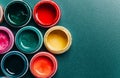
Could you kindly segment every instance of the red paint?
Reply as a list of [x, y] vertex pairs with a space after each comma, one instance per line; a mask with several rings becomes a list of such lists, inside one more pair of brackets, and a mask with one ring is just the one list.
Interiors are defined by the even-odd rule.
[[0, 51], [2, 51], [6, 49], [8, 47], [9, 43], [9, 37], [7, 33], [5, 31], [1, 30], [0, 31]]
[[50, 24], [54, 23], [56, 16], [56, 11], [54, 7], [50, 4], [46, 3], [47, 4], [40, 4], [42, 5], [38, 8], [37, 15], [38, 13], [38, 18], [41, 22], [42, 23], [46, 25], [52, 25]]
[[38, 53], [34, 56], [33, 57], [30, 62], [30, 68], [31, 72], [35, 77], [40, 78], [47, 78], [52, 77], [55, 73], [57, 69], [57, 62], [55, 58], [52, 54], [45, 52], [40, 52]]
[[57, 24], [60, 18], [61, 14], [59, 6], [54, 2], [50, 0], [43, 0], [39, 2], [35, 5], [35, 6], [33, 10], [33, 17], [35, 21], [38, 25], [43, 27], [46, 28], [51, 27]]

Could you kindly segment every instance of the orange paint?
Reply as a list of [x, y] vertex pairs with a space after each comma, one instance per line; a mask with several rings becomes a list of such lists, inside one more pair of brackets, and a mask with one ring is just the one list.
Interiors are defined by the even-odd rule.
[[33, 75], [37, 78], [50, 78], [56, 73], [57, 69], [57, 61], [55, 57], [51, 54], [47, 52], [40, 52], [36, 54], [35, 54], [32, 58], [30, 62], [30, 70]]
[[43, 76], [41, 77], [46, 77], [50, 75], [53, 69], [53, 65], [52, 61], [48, 58], [44, 56], [43, 58], [43, 56], [41, 57], [35, 58], [37, 59], [33, 62], [32, 69], [33, 67], [33, 72], [37, 74]]

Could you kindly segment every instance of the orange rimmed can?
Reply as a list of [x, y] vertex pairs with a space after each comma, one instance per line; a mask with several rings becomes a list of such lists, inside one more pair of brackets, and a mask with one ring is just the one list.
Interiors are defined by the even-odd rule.
[[54, 76], [55, 72], [56, 73], [58, 65], [56, 58], [51, 54], [47, 52], [42, 52], [44, 51], [40, 52], [34, 55], [31, 60], [30, 63], [30, 70], [33, 75], [37, 78], [52, 78], [50, 77]]

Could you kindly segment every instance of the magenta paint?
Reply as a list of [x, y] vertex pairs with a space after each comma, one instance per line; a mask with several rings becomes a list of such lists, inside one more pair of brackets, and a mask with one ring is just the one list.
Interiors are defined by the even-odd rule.
[[6, 27], [2, 26], [0, 26], [0, 54], [3, 54], [7, 52], [12, 49], [12, 48], [14, 44], [14, 36], [11, 30]]

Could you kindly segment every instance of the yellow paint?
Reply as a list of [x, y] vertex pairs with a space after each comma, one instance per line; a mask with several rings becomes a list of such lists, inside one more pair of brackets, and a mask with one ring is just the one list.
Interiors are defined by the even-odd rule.
[[66, 46], [68, 42], [68, 39], [66, 35], [63, 31], [57, 30], [55, 30], [51, 32], [48, 36], [47, 41], [49, 45], [53, 50], [58, 50], [56, 51], [60, 50], [63, 50]]

